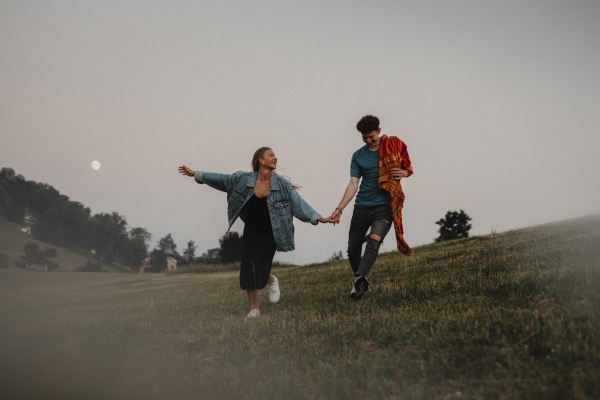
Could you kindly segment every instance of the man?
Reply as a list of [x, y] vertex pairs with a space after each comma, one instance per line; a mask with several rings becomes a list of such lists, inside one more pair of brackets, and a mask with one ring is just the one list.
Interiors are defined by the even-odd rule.
[[[356, 126], [366, 144], [353, 154], [350, 171], [351, 178], [340, 203], [331, 216], [332, 222], [338, 223], [345, 208], [358, 191], [349, 231], [348, 256], [355, 278], [350, 297], [356, 300], [360, 300], [368, 290], [369, 284], [367, 277], [377, 257], [381, 243], [394, 222], [398, 248], [404, 255], [411, 255], [413, 250], [404, 242], [401, 215], [404, 199], [400, 180], [413, 174], [411, 163], [404, 143], [395, 137], [380, 136], [379, 118], [368, 114], [360, 120]], [[361, 259], [362, 243], [367, 242], [365, 252]]]

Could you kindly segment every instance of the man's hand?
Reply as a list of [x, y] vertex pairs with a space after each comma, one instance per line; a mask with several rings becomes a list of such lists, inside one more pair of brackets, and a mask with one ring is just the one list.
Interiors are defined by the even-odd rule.
[[339, 223], [340, 219], [342, 214], [341, 213], [337, 208], [331, 215], [329, 218], [334, 225], [338, 223]]
[[192, 177], [194, 176], [194, 171], [193, 171], [184, 165], [183, 165], [178, 168], [179, 173]]
[[398, 168], [392, 168], [391, 170], [390, 168], [390, 173], [395, 179], [399, 181], [401, 179], [409, 176], [409, 172], [406, 170]]
[[332, 223], [332, 221], [331, 217], [326, 217], [328, 218], [321, 218], [318, 220], [322, 223]]

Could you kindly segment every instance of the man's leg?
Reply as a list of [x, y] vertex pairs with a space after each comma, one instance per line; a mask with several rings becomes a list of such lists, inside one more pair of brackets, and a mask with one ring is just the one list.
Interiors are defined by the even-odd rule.
[[364, 242], [364, 238], [371, 224], [369, 215], [370, 208], [366, 207], [354, 207], [349, 233], [348, 248], [347, 254], [353, 273], [356, 275], [358, 269], [361, 261], [362, 246]]
[[364, 254], [355, 273], [356, 276], [366, 277], [370, 272], [377, 258], [379, 249], [383, 240], [389, 231], [392, 225], [392, 217], [389, 205], [384, 205], [373, 209], [370, 216], [370, 226], [371, 228]]

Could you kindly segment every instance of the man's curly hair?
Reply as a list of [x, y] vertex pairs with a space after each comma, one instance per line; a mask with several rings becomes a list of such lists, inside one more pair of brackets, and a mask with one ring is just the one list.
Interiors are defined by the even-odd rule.
[[357, 130], [361, 132], [361, 134], [367, 134], [377, 130], [379, 127], [380, 120], [375, 116], [371, 115], [363, 116], [356, 126]]

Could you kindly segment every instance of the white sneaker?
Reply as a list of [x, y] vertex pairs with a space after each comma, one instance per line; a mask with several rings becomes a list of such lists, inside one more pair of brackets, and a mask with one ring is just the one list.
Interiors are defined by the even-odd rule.
[[277, 278], [273, 276], [274, 280], [273, 283], [268, 284], [268, 288], [269, 298], [271, 303], [276, 303], [279, 301], [280, 297], [280, 292], [278, 280]]
[[252, 309], [245, 319], [248, 320], [257, 318], [260, 316], [260, 312], [259, 309]]

